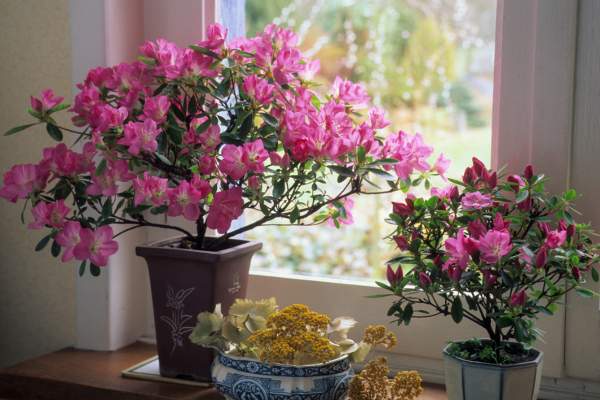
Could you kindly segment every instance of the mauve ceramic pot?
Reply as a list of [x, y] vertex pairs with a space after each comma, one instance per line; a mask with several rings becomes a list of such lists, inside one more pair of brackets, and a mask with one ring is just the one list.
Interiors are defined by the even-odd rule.
[[[211, 381], [210, 369], [213, 358], [213, 352], [191, 343], [188, 337], [196, 322], [196, 315], [203, 311], [212, 311], [219, 302], [225, 315], [236, 298], [242, 298], [246, 296], [249, 269], [252, 255], [261, 248], [262, 244], [258, 242], [239, 240], [229, 240], [223, 249], [215, 251], [204, 251], [178, 248], [181, 237], [177, 237], [136, 247], [136, 254], [144, 258], [148, 266], [152, 296], [157, 344], [161, 376], [187, 378], [202, 381]], [[207, 238], [209, 242], [215, 239]]]
[[443, 351], [444, 358], [446, 391], [449, 400], [536, 400], [538, 396], [542, 373], [543, 359], [543, 353], [535, 350], [536, 355], [533, 360], [525, 362], [507, 365], [498, 365], [466, 360], [450, 355], [448, 351], [450, 344]]

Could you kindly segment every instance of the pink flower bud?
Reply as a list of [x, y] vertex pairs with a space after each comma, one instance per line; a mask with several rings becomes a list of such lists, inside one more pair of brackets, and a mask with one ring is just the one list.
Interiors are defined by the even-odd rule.
[[573, 237], [576, 231], [576, 226], [573, 224], [569, 224], [567, 228], [567, 238], [569, 238]]
[[573, 266], [571, 271], [575, 279], [578, 281], [581, 279], [581, 273], [579, 269], [580, 268], [574, 267]]
[[402, 266], [399, 266], [395, 272], [394, 271], [391, 266], [388, 263], [387, 267], [386, 276], [388, 281], [392, 287], [394, 287], [399, 283], [400, 283], [403, 278], [403, 273]]
[[523, 175], [527, 180], [531, 180], [531, 179], [533, 176], [533, 168], [530, 164], [525, 167]]
[[478, 177], [483, 177], [486, 172], [487, 174], [487, 169], [484, 163], [474, 156], [472, 159], [473, 165], [473, 169], [475, 173]]
[[535, 262], [535, 266], [538, 268], [542, 268], [546, 265], [547, 259], [547, 249], [545, 246], [541, 246], [536, 255]]
[[400, 250], [407, 250], [409, 246], [408, 241], [402, 236], [398, 235], [394, 237], [394, 241], [395, 241], [397, 245]]
[[513, 307], [521, 306], [525, 305], [525, 304], [527, 300], [527, 295], [524, 289], [521, 290], [511, 295], [510, 299], [509, 300], [509, 305]]
[[432, 280], [431, 279], [426, 273], [422, 272], [420, 272], [419, 275], [419, 280], [420, 284], [424, 289], [432, 284]]

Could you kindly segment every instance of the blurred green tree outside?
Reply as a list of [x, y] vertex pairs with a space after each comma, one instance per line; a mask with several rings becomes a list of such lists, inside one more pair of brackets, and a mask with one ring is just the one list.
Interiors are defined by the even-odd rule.
[[[448, 176], [458, 177], [474, 155], [489, 164], [491, 154], [491, 122], [496, 1], [490, 0], [257, 0], [246, 0], [246, 30], [249, 37], [262, 31], [267, 24], [274, 23], [293, 29], [300, 36], [300, 46], [306, 56], [320, 59], [321, 69], [315, 80], [325, 85], [340, 76], [364, 83], [372, 97], [373, 104], [385, 108], [392, 123], [391, 129], [422, 133], [428, 143], [452, 160]], [[381, 239], [389, 233], [384, 220], [391, 208], [390, 201], [398, 196], [355, 198], [354, 216], [355, 224], [337, 229], [325, 225], [313, 227], [265, 227], [254, 231], [248, 236], [263, 241], [264, 247], [255, 264], [256, 268], [316, 275], [334, 275], [349, 278], [366, 278], [381, 277], [387, 260], [395, 250]], [[436, 183], [444, 186], [440, 178]]]

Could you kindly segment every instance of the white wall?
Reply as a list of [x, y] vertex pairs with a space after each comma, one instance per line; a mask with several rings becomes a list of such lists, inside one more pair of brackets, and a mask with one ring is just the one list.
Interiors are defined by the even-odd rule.
[[[2, 200], [0, 204], [0, 367], [10, 365], [27, 358], [72, 345], [75, 339], [75, 279], [77, 266], [73, 264], [63, 264], [50, 256], [49, 248], [37, 254], [33, 249], [43, 235], [43, 231], [29, 231], [20, 221], [21, 203], [15, 205]], [[41, 1], [31, 0], [1, 0], [0, 5], [0, 53], [2, 57], [0, 64], [0, 131], [4, 132], [14, 126], [28, 122], [31, 118], [26, 111], [29, 104], [29, 94], [38, 94], [43, 88], [51, 87], [62, 96], [71, 99], [71, 54], [68, 0]], [[4, 172], [14, 163], [38, 162], [42, 148], [53, 144], [42, 126], [15, 136], [7, 137], [0, 136], [0, 171]]]

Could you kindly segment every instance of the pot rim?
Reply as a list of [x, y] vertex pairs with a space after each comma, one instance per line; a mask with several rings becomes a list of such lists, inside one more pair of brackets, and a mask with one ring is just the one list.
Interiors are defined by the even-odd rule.
[[[186, 236], [181, 235], [143, 244], [136, 247], [136, 255], [144, 257], [159, 257], [183, 259], [202, 259], [208, 262], [217, 262], [223, 260], [234, 258], [250, 253], [254, 253], [262, 248], [262, 243], [257, 241], [244, 240], [240, 239], [228, 239], [228, 242], [233, 244], [233, 246], [220, 250], [214, 251], [166, 247], [167, 245], [176, 243], [182, 240]], [[217, 239], [214, 237], [205, 238], [211, 240]]]
[[[498, 369], [505, 370], [503, 369], [523, 368], [528, 367], [534, 365], [539, 365], [543, 358], [543, 352], [534, 348], [531, 349], [537, 353], [536, 357], [532, 360], [511, 364], [494, 364], [482, 362], [480, 361], [468, 360], [449, 354], [448, 350], [452, 343], [449, 343], [444, 347], [443, 352], [444, 357], [452, 359], [464, 364], [467, 364], [481, 368], [494, 369]], [[466, 341], [457, 341], [454, 343], [461, 343]]]
[[246, 357], [231, 355], [225, 353], [220, 350], [217, 350], [218, 355], [220, 356], [238, 361], [253, 362], [271, 367], [273, 366], [280, 367], [290, 368], [294, 369], [315, 368], [323, 367], [338, 363], [347, 359], [349, 360], [349, 355], [347, 354], [341, 356], [337, 358], [323, 363], [319, 363], [300, 365], [264, 362], [257, 359]]

